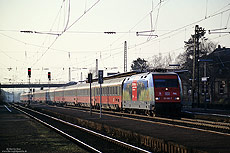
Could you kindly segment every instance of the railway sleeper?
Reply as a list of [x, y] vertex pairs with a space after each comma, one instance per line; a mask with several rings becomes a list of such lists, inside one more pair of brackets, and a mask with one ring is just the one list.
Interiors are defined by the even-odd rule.
[[111, 126], [98, 123], [92, 121], [84, 120], [79, 118], [75, 118], [71, 116], [67, 116], [62, 114], [52, 112], [52, 111], [47, 110], [43, 110], [41, 111], [50, 115], [54, 116], [67, 121], [72, 122], [80, 126], [94, 130], [95, 130], [101, 133], [126, 142], [136, 146], [143, 147], [154, 152], [171, 153], [189, 153], [193, 152], [200, 153], [205, 153], [205, 152], [198, 150], [186, 147], [172, 142], [166, 141], [162, 139], [159, 139], [148, 136], [143, 135], [130, 131], [118, 128], [111, 127]]

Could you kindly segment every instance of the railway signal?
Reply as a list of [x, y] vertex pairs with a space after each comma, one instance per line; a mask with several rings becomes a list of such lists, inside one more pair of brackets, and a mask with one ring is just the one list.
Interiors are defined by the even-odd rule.
[[89, 73], [88, 76], [88, 82], [91, 83], [92, 83], [92, 73]]
[[50, 82], [51, 80], [51, 72], [48, 72], [48, 78]]
[[28, 75], [30, 79], [31, 77], [31, 68], [28, 68]]

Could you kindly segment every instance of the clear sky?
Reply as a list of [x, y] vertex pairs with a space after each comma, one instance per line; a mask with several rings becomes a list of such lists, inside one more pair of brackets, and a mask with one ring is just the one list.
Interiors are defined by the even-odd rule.
[[[28, 66], [32, 68], [32, 82], [48, 82], [47, 74], [50, 70], [52, 77], [52, 82], [64, 82], [68, 81], [69, 67], [71, 68], [71, 81], [79, 81], [82, 71], [84, 79], [88, 72], [95, 69], [96, 58], [99, 60], [99, 69], [107, 70], [105, 72], [123, 72], [123, 59], [124, 41], [127, 41], [128, 47], [128, 71], [133, 60], [139, 57], [150, 60], [152, 56], [160, 54], [165, 55], [169, 54], [175, 57], [184, 51], [184, 43], [194, 32], [194, 28], [196, 24], [208, 30], [223, 28], [227, 28], [221, 32], [230, 32], [230, 0], [124, 0], [23, 0], [0, 0], [0, 82], [28, 82], [27, 71]], [[224, 47], [230, 47], [230, 34], [207, 34], [204, 36]], [[153, 34], [159, 37], [137, 36], [136, 32], [148, 31], [154, 30]], [[23, 33], [19, 31], [35, 31], [39, 33]], [[103, 32], [116, 32], [116, 34], [106, 34]]]

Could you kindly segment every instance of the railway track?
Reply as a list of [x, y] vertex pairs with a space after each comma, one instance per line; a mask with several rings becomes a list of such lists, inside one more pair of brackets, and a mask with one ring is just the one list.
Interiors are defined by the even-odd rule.
[[12, 107], [24, 113], [30, 117], [47, 126], [52, 129], [71, 140], [72, 141], [80, 145], [84, 148], [91, 152], [111, 152], [109, 153], [118, 152], [123, 153], [132, 152], [138, 152], [149, 153], [149, 151], [140, 148], [126, 143], [107, 136], [101, 134], [85, 128], [79, 126], [71, 123], [51, 116], [32, 109], [26, 108], [19, 105], [12, 105]]
[[[146, 115], [130, 114], [126, 113], [109, 111], [103, 110], [103, 114], [104, 114], [117, 117], [121, 117], [129, 119], [137, 120], [145, 122], [151, 122], [155, 124], [162, 124], [170, 126], [174, 126], [182, 128], [186, 128], [188, 129], [202, 131], [206, 132], [213, 133], [230, 136], [230, 123], [218, 122], [211, 121], [198, 119], [184, 118], [176, 119], [172, 118], [158, 117], [144, 116]], [[62, 108], [76, 109], [84, 111], [89, 111], [89, 109], [87, 108], [71, 107], [67, 106], [69, 107], [64, 107]], [[94, 109], [93, 112], [95, 113], [99, 113], [99, 111]]]

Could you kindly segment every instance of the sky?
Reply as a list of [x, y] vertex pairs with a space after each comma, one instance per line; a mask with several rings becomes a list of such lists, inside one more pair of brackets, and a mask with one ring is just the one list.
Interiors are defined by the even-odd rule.
[[[104, 70], [104, 74], [111, 72], [124, 72], [124, 42], [127, 41], [128, 72], [130, 70], [132, 61], [139, 57], [151, 62], [152, 56], [160, 54], [164, 56], [170, 55], [175, 58], [180, 54], [184, 52], [184, 41], [187, 41], [194, 33], [195, 25], [198, 25], [206, 30], [222, 29], [217, 32], [230, 32], [230, 0], [123, 0], [38, 0], [0, 0], [0, 83], [28, 82], [27, 70], [30, 66], [32, 70], [31, 82], [48, 82], [47, 73], [51, 72], [51, 82], [69, 82], [69, 67], [71, 71], [71, 81], [80, 81], [82, 72], [83, 80], [87, 77], [88, 72], [94, 72], [97, 58], [99, 62], [99, 69]], [[224, 47], [230, 47], [230, 34], [226, 33], [210, 34], [206, 32], [205, 37], [214, 42]], [[143, 34], [147, 36], [137, 36], [136, 32]], [[103, 32], [116, 32], [116, 34], [109, 34]], [[152, 30], [152, 36], [149, 36], [150, 32], [143, 32]], [[34, 33], [26, 33], [21, 31], [29, 31]]]

